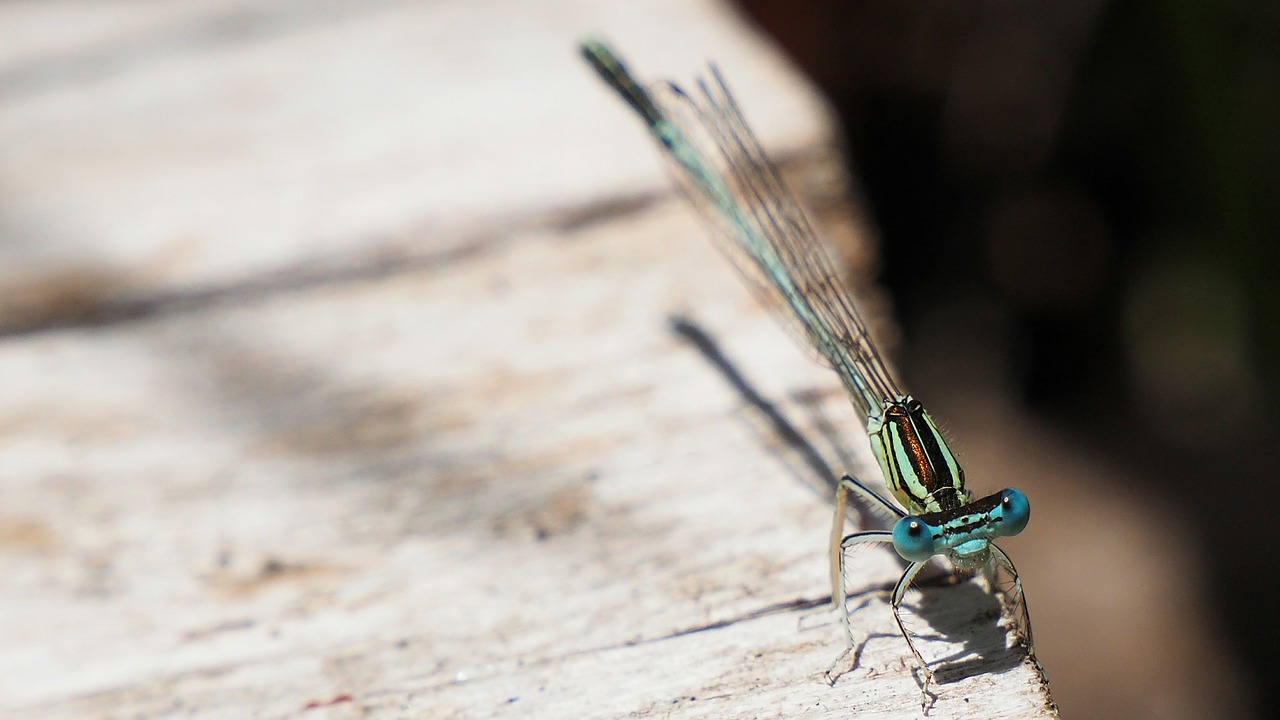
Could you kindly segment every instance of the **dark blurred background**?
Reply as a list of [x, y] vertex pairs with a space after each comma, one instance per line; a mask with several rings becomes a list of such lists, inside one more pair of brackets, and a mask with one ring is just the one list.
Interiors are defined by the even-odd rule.
[[1193, 0], [1039, 0], [1031, 2], [739, 0], [740, 6], [814, 79], [838, 111], [855, 176], [881, 239], [881, 279], [891, 292], [904, 332], [903, 362], [907, 376], [945, 377], [947, 364], [975, 353], [1032, 412], [1129, 469], [1141, 492], [1172, 506], [1198, 542], [1215, 614], [1204, 623], [1222, 632], [1256, 696], [1243, 704], [1263, 708], [1263, 690], [1280, 677], [1280, 614], [1277, 610], [1272, 516], [1280, 505], [1280, 478], [1273, 455], [1280, 449], [1280, 201], [1280, 3], [1249, 0], [1209, 3]]

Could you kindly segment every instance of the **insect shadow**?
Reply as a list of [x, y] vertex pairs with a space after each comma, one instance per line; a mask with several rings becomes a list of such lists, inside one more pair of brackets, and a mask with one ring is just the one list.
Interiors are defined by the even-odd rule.
[[[1007, 633], [1001, 625], [1005, 607], [1000, 597], [975, 582], [972, 573], [945, 569], [935, 561], [912, 583], [920, 594], [902, 605], [907, 630], [919, 639], [947, 641], [955, 650], [942, 658], [925, 658], [934, 671], [933, 682], [940, 685], [957, 682], [972, 676], [1012, 669], [1024, 661], [1019, 646], [1007, 647]], [[691, 345], [750, 406], [766, 432], [781, 442], [782, 452], [776, 453], [794, 477], [811, 490], [831, 501], [841, 478], [824, 455], [776, 405], [763, 396], [725, 354], [716, 339], [692, 319], [682, 316], [668, 318], [672, 332]], [[799, 398], [828, 451], [844, 467], [853, 467], [852, 455], [821, 407], [818, 395], [810, 393]], [[894, 520], [854, 497], [852, 505], [859, 528], [888, 530]], [[902, 638], [898, 633], [875, 633], [857, 643], [840, 660], [847, 660], [846, 669], [834, 677], [858, 667], [867, 642], [884, 638]], [[875, 596], [882, 596], [887, 605], [892, 585], [850, 592], [849, 599], [863, 596], [851, 612], [859, 612], [874, 603]], [[904, 570], [908, 562], [894, 554]]]

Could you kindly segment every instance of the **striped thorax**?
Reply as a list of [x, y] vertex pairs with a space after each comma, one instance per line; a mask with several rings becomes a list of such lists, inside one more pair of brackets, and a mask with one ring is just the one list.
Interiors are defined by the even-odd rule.
[[910, 513], [917, 514], [951, 511], [969, 502], [972, 495], [965, 489], [963, 471], [933, 420], [920, 403], [908, 394], [883, 402], [880, 413], [872, 415], [868, 420], [867, 428], [873, 450], [889, 489]]

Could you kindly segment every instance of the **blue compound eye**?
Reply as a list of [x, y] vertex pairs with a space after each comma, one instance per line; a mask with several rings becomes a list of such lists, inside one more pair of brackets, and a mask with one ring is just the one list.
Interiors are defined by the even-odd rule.
[[1022, 492], [1014, 488], [1009, 488], [1002, 491], [998, 513], [1000, 521], [996, 529], [1001, 536], [1012, 536], [1021, 532], [1028, 523], [1030, 515], [1030, 508], [1028, 499]]
[[932, 528], [920, 518], [913, 516], [907, 516], [898, 520], [895, 524], [892, 532], [895, 549], [906, 560], [919, 562], [927, 560], [935, 554]]

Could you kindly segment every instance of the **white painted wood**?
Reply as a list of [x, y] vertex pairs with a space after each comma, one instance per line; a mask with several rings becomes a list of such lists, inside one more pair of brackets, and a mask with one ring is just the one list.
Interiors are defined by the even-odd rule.
[[[75, 313], [51, 305], [170, 297], [107, 322], [6, 335], [0, 350], [0, 715], [29, 718], [142, 717], [597, 717], [918, 716], [918, 689], [878, 590], [893, 582], [898, 565], [886, 552], [852, 558], [869, 605], [854, 617], [867, 642], [859, 667], [830, 688], [821, 675], [844, 644], [833, 614], [823, 611], [829, 502], [790, 474], [737, 395], [665, 325], [671, 312], [695, 313], [764, 392], [798, 417], [792, 395], [817, 388], [846, 438], [860, 435], [832, 376], [807, 358], [754, 303], [685, 208], [664, 187], [641, 132], [576, 63], [571, 40], [587, 25], [599, 25], [643, 68], [677, 60], [688, 70], [713, 48], [749, 104], [782, 150], [822, 150], [821, 121], [801, 84], [721, 10], [675, 2], [644, 10], [620, 4], [383, 3], [357, 14], [340, 4], [192, 4], [182, 11], [138, 3], [135, 16], [89, 12], [66, 44], [32, 42], [3, 56], [0, 121], [5, 308], [27, 307], [9, 327]], [[930, 657], [957, 656], [929, 717], [1051, 717], [1039, 677], [1003, 645], [989, 598], [963, 586], [925, 593], [927, 623], [953, 641], [925, 640]], [[70, 4], [6, 4], [0, 30], [55, 28]], [[83, 57], [127, 57], [120, 70], [86, 70]], [[800, 154], [803, 177], [826, 177], [820, 154]], [[244, 34], [197, 31], [218, 20], [249, 23]], [[130, 55], [136, 32], [160, 49]], [[871, 469], [865, 446], [855, 442], [860, 468]], [[650, 204], [616, 204], [661, 192]]]

